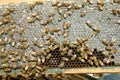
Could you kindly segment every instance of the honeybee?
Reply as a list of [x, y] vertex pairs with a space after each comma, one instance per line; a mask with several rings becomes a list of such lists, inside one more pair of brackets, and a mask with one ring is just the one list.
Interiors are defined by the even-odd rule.
[[40, 24], [44, 26], [47, 25], [47, 21], [45, 21], [41, 20]]
[[11, 66], [7, 63], [5, 63], [0, 66], [4, 68], [9, 68]]
[[92, 60], [88, 60], [88, 63], [93, 66], [93, 61]]
[[74, 10], [75, 9], [71, 9], [66, 13], [70, 16], [73, 14]]
[[43, 44], [49, 46], [51, 45], [51, 42], [49, 41], [47, 41]]
[[59, 2], [57, 5], [57, 7], [62, 7], [64, 4], [65, 3]]
[[69, 10], [73, 8], [73, 4], [71, 4], [66, 8]]
[[85, 5], [86, 7], [87, 1], [82, 1], [82, 6], [84, 9]]
[[60, 2], [58, 1], [54, 1], [53, 3], [52, 1], [52, 6], [58, 6], [56, 5]]
[[99, 58], [98, 63], [102, 66], [104, 66], [104, 64]]
[[86, 23], [91, 29], [93, 26], [92, 22], [88, 21]]
[[98, 61], [95, 60], [94, 63], [97, 68], [99, 65]]
[[10, 14], [10, 11], [6, 10], [4, 12], [3, 10], [2, 16], [6, 16]]
[[0, 21], [0, 26], [3, 25], [4, 22], [2, 21]]
[[42, 17], [38, 15], [37, 14], [36, 19], [39, 21], [43, 20], [42, 19]]
[[4, 16], [6, 17], [3, 17], [3, 22], [5, 23], [9, 23], [10, 22], [10, 18], [8, 16]]
[[98, 8], [98, 10], [103, 11], [103, 6], [99, 5], [97, 6]]
[[9, 29], [10, 28], [5, 27], [3, 29], [2, 27], [1, 33], [3, 34], [7, 34]]
[[9, 28], [9, 30], [15, 29], [17, 27], [14, 25], [10, 25]]
[[42, 37], [45, 36], [46, 32], [45, 30], [41, 30], [41, 33]]
[[56, 14], [52, 11], [48, 13], [50, 14], [47, 16], [52, 17]]
[[62, 68], [62, 66], [63, 68], [65, 64], [63, 60], [59, 65], [58, 67]]
[[11, 72], [11, 68], [4, 68], [4, 70], [3, 68], [4, 72], [10, 73]]
[[1, 61], [2, 65], [3, 64], [8, 62], [8, 59], [6, 58], [2, 60]]
[[14, 12], [14, 9], [11, 7], [10, 7], [6, 9], [8, 10], [6, 11], [13, 12]]
[[73, 61], [76, 59], [77, 55], [73, 55], [71, 58], [72, 62]]
[[43, 1], [36, 1], [35, 4], [38, 5], [42, 5], [43, 3]]
[[40, 48], [42, 48], [44, 46], [37, 41], [32, 42], [34, 43], [34, 45]]
[[95, 32], [99, 33], [100, 31], [99, 27], [95, 26], [92, 28]]
[[13, 58], [10, 59], [11, 62], [17, 62], [18, 60], [18, 59], [13, 57]]
[[104, 6], [104, 2], [101, 0], [100, 0], [97, 2], [97, 6], [98, 5]]
[[86, 10], [85, 10], [81, 12], [80, 16], [83, 17], [86, 15]]
[[64, 20], [62, 19], [64, 18], [61, 14], [58, 19], [58, 21]]
[[33, 23], [34, 21], [34, 19], [30, 17], [27, 17], [28, 23]]
[[105, 50], [110, 51], [114, 49], [113, 47], [109, 46], [108, 45], [105, 49]]
[[15, 33], [15, 29], [13, 29], [9, 32], [9, 36], [12, 37], [13, 37], [14, 33]]
[[81, 8], [83, 6], [79, 5], [75, 5], [74, 8], [75, 10], [76, 8], [76, 10]]
[[78, 60], [81, 62], [85, 62], [85, 61], [82, 57], [78, 57]]
[[113, 15], [117, 15], [117, 9], [113, 9], [112, 11]]
[[61, 31], [60, 30], [60, 28], [59, 27], [55, 27], [50, 31], [55, 32]]
[[29, 55], [28, 60], [33, 62], [37, 62], [37, 58], [35, 57], [30, 56]]
[[65, 32], [63, 35], [64, 39], [65, 38], [69, 36], [69, 32]]
[[88, 0], [86, 1], [90, 4], [93, 4], [93, 0]]
[[103, 39], [102, 42], [105, 46], [108, 46], [109, 42], [105, 39]]
[[15, 22], [14, 18], [10, 18], [10, 23], [12, 26]]
[[92, 37], [96, 37], [98, 34], [98, 32], [93, 31], [92, 35], [90, 36]]
[[49, 54], [46, 56], [46, 59], [50, 59], [52, 56], [53, 55]]
[[63, 27], [65, 30], [71, 27], [71, 22], [67, 21], [69, 22], [63, 23]]
[[15, 47], [16, 43], [17, 42], [13, 41], [11, 43], [12, 47]]
[[120, 16], [120, 9], [117, 9], [117, 12]]
[[112, 38], [112, 39], [109, 43], [110, 46], [113, 46], [115, 43], [116, 39]]
[[32, 10], [33, 10], [34, 6], [35, 8], [36, 3], [35, 2], [31, 2], [29, 5], [29, 9]]
[[24, 30], [24, 28], [22, 26], [19, 30], [20, 35], [23, 34]]
[[5, 46], [1, 46], [0, 52], [1, 50], [2, 54], [5, 50]]
[[65, 61], [69, 61], [69, 59], [65, 57], [62, 57], [62, 60]]

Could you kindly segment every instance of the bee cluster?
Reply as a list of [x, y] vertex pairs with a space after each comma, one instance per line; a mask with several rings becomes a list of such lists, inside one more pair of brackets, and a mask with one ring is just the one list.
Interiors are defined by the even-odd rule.
[[[82, 1], [82, 3], [78, 5], [79, 4], [74, 4], [71, 2], [53, 1], [51, 4], [52, 8], [55, 8], [58, 14], [58, 18], [57, 19], [58, 23], [64, 22], [60, 25], [56, 26], [52, 25], [52, 29], [48, 24], [53, 24], [54, 16], [56, 15], [54, 11], [50, 11], [48, 16], [46, 20], [44, 20], [42, 15], [43, 14], [38, 11], [35, 12], [31, 14], [31, 17], [26, 17], [27, 23], [25, 24], [29, 24], [31, 25], [37, 21], [38, 21], [39, 25], [43, 27], [44, 28], [40, 29], [40, 33], [38, 32], [41, 36], [42, 40], [44, 41], [43, 43], [39, 41], [40, 40], [36, 38], [30, 42], [29, 43], [29, 38], [25, 37], [24, 34], [26, 34], [26, 26], [24, 25], [21, 26], [17, 24], [17, 22], [14, 17], [11, 16], [11, 14], [14, 15], [17, 9], [10, 7], [4, 10], [1, 16], [0, 25], [0, 70], [1, 70], [5, 73], [4, 80], [9, 75], [13, 77], [16, 77], [20, 75], [24, 78], [29, 79], [33, 78], [35, 79], [39, 78], [43, 75], [47, 77], [48, 73], [47, 69], [54, 68], [61, 68], [59, 69], [68, 68], [79, 68], [96, 67], [117, 66], [120, 64], [115, 63], [114, 59], [114, 55], [117, 51], [117, 50], [114, 46], [114, 45], [116, 41], [113, 37], [110, 41], [106, 39], [101, 40], [101, 44], [102, 44], [106, 47], [102, 50], [100, 50], [96, 48], [91, 48], [89, 45], [89, 38], [94, 38], [101, 33], [101, 29], [90, 21], [86, 21], [86, 25], [93, 31], [91, 36], [80, 38], [82, 37], [78, 37], [75, 41], [70, 41], [69, 38], [70, 34], [70, 30], [73, 26], [72, 27], [73, 24], [69, 21], [65, 21], [65, 19], [69, 18], [76, 11], [82, 8], [82, 10], [80, 13], [79, 18], [83, 18], [87, 15], [87, 11], [83, 8], [87, 5], [93, 5], [93, 0], [89, 0], [85, 1]], [[38, 2], [32, 2], [28, 5], [28, 9], [29, 11], [33, 11], [35, 7], [40, 5], [41, 6], [45, 4], [45, 3], [41, 1], [36, 1]], [[98, 10], [103, 11], [104, 7], [104, 3], [100, 0], [97, 3]], [[117, 16], [118, 15], [120, 14], [120, 10], [118, 9], [113, 9], [112, 11], [113, 15]], [[60, 78], [64, 76], [63, 72], [62, 72], [58, 75], [53, 73], [53, 77], [57, 77]], [[63, 38], [63, 41], [62, 39], [60, 43], [56, 37], [55, 38], [56, 35]], [[14, 73], [15, 70], [19, 70], [19, 74], [18, 75]], [[119, 4], [119, 0], [114, 1]], [[119, 22], [117, 22], [119, 26], [120, 20], [118, 20]], [[12, 72], [14, 74], [8, 74]], [[17, 35], [17, 39], [15, 35]]]

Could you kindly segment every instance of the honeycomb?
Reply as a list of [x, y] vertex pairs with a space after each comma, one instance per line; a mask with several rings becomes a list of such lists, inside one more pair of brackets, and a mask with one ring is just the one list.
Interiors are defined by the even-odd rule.
[[71, 1], [48, 1], [44, 2], [40, 1], [28, 3], [10, 4], [4, 4], [0, 5], [0, 61], [0, 69], [1, 73], [19, 73], [26, 78], [35, 76], [35, 78], [38, 78], [40, 73], [45, 73], [43, 74], [47, 75], [47, 69], [54, 69], [58, 68], [63, 69], [75, 68], [104, 67], [115, 67], [120, 66], [119, 54], [120, 50], [120, 40], [119, 36], [120, 24], [119, 18], [120, 14], [120, 7], [119, 2], [115, 2], [106, 0], [102, 2], [103, 1], [98, 1], [96, 0], [92, 2], [91, 1], [93, 0], [84, 1], [74, 0], [76, 1], [69, 0]]

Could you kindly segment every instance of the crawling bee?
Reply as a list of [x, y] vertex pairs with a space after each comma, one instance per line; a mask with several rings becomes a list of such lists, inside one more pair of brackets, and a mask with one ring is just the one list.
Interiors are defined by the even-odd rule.
[[2, 60], [1, 61], [2, 65], [3, 64], [8, 62], [8, 59], [6, 58]]
[[60, 28], [59, 27], [55, 27], [50, 31], [52, 32], [56, 32], [60, 31]]
[[64, 18], [61, 14], [58, 19], [58, 21], [64, 20], [62, 19]]
[[109, 43], [110, 46], [113, 46], [114, 45], [116, 40], [113, 38], [112, 39]]
[[44, 46], [37, 41], [34, 41], [33, 44], [38, 47], [41, 48]]
[[14, 12], [14, 9], [11, 7], [10, 7], [6, 9], [8, 10], [6, 11], [13, 12]]
[[80, 16], [83, 17], [86, 15], [86, 10], [85, 10], [81, 12]]
[[69, 61], [69, 59], [65, 57], [62, 57], [62, 60], [65, 61]]
[[95, 26], [91, 29], [94, 29], [92, 30], [98, 33], [100, 32], [100, 31], [99, 27]]
[[58, 1], [54, 1], [53, 3], [52, 1], [52, 6], [58, 6], [56, 5], [60, 2]]
[[50, 54], [49, 53], [46, 57], [46, 59], [50, 59], [52, 55]]
[[0, 20], [0, 26], [4, 24], [4, 22]]
[[85, 5], [86, 7], [87, 1], [82, 1], [82, 6], [84, 9]]
[[102, 42], [105, 46], [108, 46], [109, 44], [109, 42], [105, 39], [103, 39]]
[[71, 58], [72, 62], [73, 61], [76, 59], [77, 55], [73, 55]]
[[19, 30], [19, 34], [22, 35], [24, 31], [24, 28], [22, 26]]
[[91, 29], [93, 26], [92, 22], [88, 21], [86, 23]]
[[50, 17], [46, 20], [47, 22], [48, 23], [52, 22], [53, 17]]
[[7, 34], [9, 29], [10, 28], [5, 27], [3, 29], [2, 27], [1, 33], [3, 34]]
[[90, 4], [93, 4], [93, 0], [88, 0], [86, 1]]
[[36, 18], [39, 22], [40, 21], [42, 20], [42, 16], [37, 15]]
[[113, 15], [117, 15], [117, 9], [113, 9], [112, 11]]
[[28, 17], [27, 16], [28, 23], [33, 23], [34, 22], [34, 18]]
[[93, 64], [94, 64], [92, 60], [88, 60], [88, 63], [93, 66]]
[[104, 66], [104, 64], [99, 58], [98, 63], [102, 66]]
[[81, 8], [83, 6], [79, 5], [75, 5], [74, 8], [75, 10], [76, 8], [76, 10]]
[[9, 28], [9, 30], [15, 29], [17, 27], [14, 25], [10, 25]]
[[41, 20], [40, 24], [44, 26], [47, 25], [47, 21], [45, 21]]
[[3, 10], [2, 16], [6, 16], [10, 14], [10, 11], [6, 10], [4, 12]]
[[47, 16], [52, 17], [56, 14], [52, 11], [48, 13], [50, 14]]
[[104, 6], [104, 2], [101, 0], [100, 0], [97, 2], [97, 6], [98, 5]]
[[98, 8], [98, 10], [103, 11], [103, 6], [99, 5], [97, 6]]
[[63, 7], [64, 5], [64, 3], [60, 2], [57, 4], [57, 7]]
[[45, 36], [46, 33], [45, 30], [41, 30], [41, 33], [42, 37]]
[[82, 57], [78, 57], [78, 60], [81, 62], [85, 62], [85, 61]]
[[29, 5], [29, 9], [32, 10], [33, 10], [34, 6], [35, 8], [36, 3], [35, 2], [31, 2]]
[[71, 27], [71, 22], [67, 21], [69, 22], [63, 23], [63, 27], [65, 30]]
[[43, 1], [36, 1], [35, 4], [38, 5], [42, 5], [43, 3]]

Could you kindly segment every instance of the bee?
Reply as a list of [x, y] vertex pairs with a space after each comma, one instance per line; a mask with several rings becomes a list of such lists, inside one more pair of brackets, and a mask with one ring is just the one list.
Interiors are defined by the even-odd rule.
[[33, 23], [34, 22], [34, 18], [28, 17], [27, 18], [28, 23]]
[[10, 11], [6, 10], [4, 12], [3, 10], [2, 16], [6, 16], [10, 14]]
[[71, 4], [66, 8], [69, 10], [73, 8], [73, 4]]
[[87, 21], [86, 23], [91, 29], [93, 26], [93, 25], [91, 21]]
[[93, 66], [93, 64], [94, 64], [92, 60], [88, 60], [88, 63]]
[[36, 1], [35, 4], [38, 5], [42, 5], [43, 3], [43, 1]]
[[[43, 49], [42, 47], [41, 52], [45, 57], [47, 54], [47, 53], [44, 47]], [[52, 48], [50, 46], [47, 48]], [[44, 60], [44, 57], [43, 58]]]
[[63, 15], [64, 19], [68, 18], [67, 17], [67, 12], [64, 12]]
[[67, 21], [69, 22], [63, 23], [63, 27], [65, 30], [71, 27], [71, 22]]
[[62, 19], [64, 18], [61, 14], [58, 19], [58, 21], [64, 20]]
[[38, 47], [41, 48], [44, 46], [37, 41], [34, 41], [33, 44]]
[[73, 61], [76, 59], [77, 55], [73, 55], [71, 58], [72, 62]]
[[105, 57], [109, 57], [109, 53], [108, 52], [104, 52], [102, 53]]
[[17, 66], [14, 62], [11, 66], [13, 70], [14, 68], [15, 70], [19, 68], [18, 65]]
[[41, 33], [42, 37], [45, 36], [46, 32], [45, 30], [41, 30]]
[[55, 32], [61, 31], [60, 30], [60, 28], [59, 27], [55, 27], [50, 31]]
[[98, 33], [100, 32], [100, 31], [99, 27], [95, 26], [91, 29], [94, 29], [92, 30]]
[[14, 18], [10, 18], [10, 24], [12, 24], [12, 26], [15, 22]]
[[64, 11], [60, 8], [57, 8], [57, 13], [58, 11], [59, 15], [62, 15]]
[[114, 3], [120, 3], [120, 1], [118, 0], [113, 0]]
[[110, 52], [112, 54], [114, 54], [118, 51], [116, 49], [112, 49]]
[[115, 43], [116, 39], [112, 38], [112, 39], [109, 43], [110, 46], [113, 46]]
[[93, 32], [91, 36], [92, 37], [94, 37], [98, 35], [98, 32], [94, 31]]
[[17, 62], [18, 60], [18, 59], [13, 57], [13, 58], [10, 59], [11, 62]]
[[85, 61], [82, 57], [78, 57], [78, 60], [81, 62], [85, 62]]
[[57, 6], [58, 7], [63, 7], [64, 3], [60, 2], [62, 3], [58, 3]]
[[120, 16], [120, 9], [117, 9], [117, 12]]
[[52, 17], [56, 14], [52, 11], [48, 13], [50, 14], [47, 16]]
[[120, 24], [120, 20], [116, 20], [118, 21], [115, 23]]
[[85, 10], [81, 12], [80, 16], [83, 17], [86, 15], [86, 10]]
[[51, 58], [53, 56], [50, 54], [49, 53], [46, 57], [47, 60]]
[[1, 50], [2, 54], [5, 50], [5, 46], [1, 46], [0, 52]]
[[71, 42], [67, 45], [72, 48], [72, 47], [76, 47], [75, 46], [74, 42]]
[[61, 68], [65, 66], [65, 62], [63, 60], [59, 65], [60, 66], [57, 66]]
[[102, 66], [104, 66], [104, 64], [99, 58], [98, 63]]
[[7, 34], [9, 29], [10, 28], [5, 27], [3, 29], [2, 27], [1, 33], [3, 34]]
[[53, 17], [50, 17], [46, 20], [47, 22], [48, 23], [52, 22]]
[[71, 49], [70, 48], [67, 54], [70, 56], [72, 56], [73, 50]]
[[14, 12], [14, 9], [11, 7], [10, 7], [6, 9], [8, 10], [6, 11], [13, 12]]
[[3, 64], [8, 62], [8, 60], [9, 59], [5, 58], [1, 60], [2, 65]]
[[109, 42], [105, 39], [103, 39], [102, 42], [105, 46], [108, 46], [109, 44]]
[[93, 4], [93, 0], [88, 0], [86, 1], [90, 4]]
[[10, 73], [12, 71], [11, 68], [4, 68], [4, 70], [3, 68], [4, 72]]
[[9, 30], [15, 29], [17, 27], [14, 25], [10, 25], [9, 28]]
[[103, 11], [103, 6], [99, 5], [97, 6], [98, 8], [98, 10]]
[[47, 21], [45, 21], [41, 20], [40, 24], [44, 26], [47, 25]]
[[63, 35], [64, 39], [65, 38], [69, 36], [69, 32], [65, 32]]
[[27, 38], [20, 37], [19, 41], [22, 42], [27, 42]]
[[36, 3], [35, 2], [31, 2], [29, 5], [29, 9], [32, 10], [33, 10], [34, 6], [35, 8]]
[[105, 50], [110, 51], [114, 50], [114, 48], [110, 46], [107, 46], [105, 49]]
[[68, 47], [64, 47], [66, 48], [63, 48], [62, 52], [63, 50], [63, 52], [69, 50], [69, 48]]
[[1, 27], [4, 23], [4, 22], [0, 20], [0, 25]]
[[76, 10], [81, 8], [83, 6], [79, 5], [75, 5], [74, 8], [75, 10], [76, 8]]
[[37, 14], [36, 19], [39, 21], [43, 20], [42, 19], [42, 17], [38, 15]]
[[29, 56], [28, 59], [28, 61], [35, 62], [37, 62], [37, 58], [35, 57]]
[[49, 46], [51, 45], [51, 42], [49, 41], [47, 41], [43, 44]]
[[15, 40], [11, 42], [12, 47], [15, 47], [16, 44]]
[[98, 61], [95, 60], [94, 63], [97, 68], [99, 65]]
[[5, 23], [9, 23], [10, 22], [10, 18], [8, 16], [4, 16], [6, 17], [3, 17], [3, 22]]
[[60, 46], [56, 44], [56, 45], [53, 46], [53, 48], [54, 50], [58, 48]]
[[113, 9], [112, 11], [113, 15], [117, 15], [117, 9]]
[[0, 66], [4, 68], [9, 68], [11, 66], [7, 63], [5, 63]]
[[62, 60], [65, 61], [69, 61], [69, 59], [65, 57], [62, 57]]
[[52, 6], [58, 6], [56, 5], [60, 2], [58, 1], [54, 1], [53, 3], [52, 1]]
[[69, 2], [64, 2], [64, 6], [67, 7], [71, 5], [73, 3]]
[[88, 56], [85, 52], [84, 54], [83, 52], [82, 57], [87, 60], [88, 58]]
[[104, 2], [101, 0], [100, 0], [97, 2], [97, 6], [98, 5], [104, 6]]
[[82, 6], [84, 9], [85, 5], [86, 7], [87, 1], [82, 1]]
[[13, 37], [14, 33], [15, 33], [15, 29], [13, 29], [9, 32], [9, 36], [12, 37]]
[[74, 11], [74, 9], [69, 9], [71, 10], [67, 11], [67, 13], [70, 17], [73, 13]]

